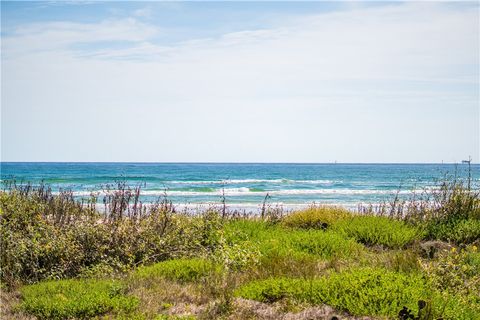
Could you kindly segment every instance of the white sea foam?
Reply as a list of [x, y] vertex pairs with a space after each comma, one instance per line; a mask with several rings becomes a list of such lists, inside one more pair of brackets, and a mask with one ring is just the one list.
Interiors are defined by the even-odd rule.
[[290, 181], [298, 183], [313, 184], [329, 184], [338, 183], [342, 183], [342, 181], [324, 180], [292, 180]]
[[[399, 190], [401, 191], [391, 190], [365, 189], [289, 189], [275, 190], [253, 191], [246, 187], [239, 188], [234, 188], [216, 189], [213, 191], [206, 191], [202, 192], [196, 191], [170, 190], [142, 190], [140, 195], [147, 196], [162, 196], [166, 194], [168, 196], [220, 196], [224, 194], [227, 196], [264, 196], [268, 193], [270, 195], [373, 195], [377, 194], [390, 195], [398, 193], [401, 194], [410, 194], [425, 191], [423, 190]], [[88, 196], [93, 193], [98, 196], [106, 195], [105, 191], [77, 191], [73, 193], [76, 196]]]
[[317, 184], [330, 184], [339, 182], [343, 181], [323, 180], [299, 180], [285, 179], [231, 179], [219, 180], [197, 181], [176, 181], [178, 180], [171, 181], [167, 181], [163, 182], [167, 185], [170, 184], [182, 184], [193, 185], [214, 184], [231, 184], [254, 183], [270, 183], [274, 184], [283, 183], [294, 183]]
[[[342, 189], [287, 189], [281, 190], [259, 191], [252, 191], [248, 188], [225, 188], [225, 196], [264, 195], [268, 194], [271, 195], [304, 195], [327, 194], [352, 195], [385, 194], [391, 194], [396, 193], [396, 191], [388, 190], [374, 190]], [[169, 191], [167, 189], [167, 195], [176, 196], [190, 196], [213, 195], [222, 195], [223, 193], [221, 189], [210, 192], [180, 191], [175, 190]], [[164, 194], [163, 192], [151, 191], [144, 191], [144, 195], [160, 195]], [[407, 194], [412, 193], [412, 191], [402, 190], [399, 194]]]
[[252, 183], [280, 183], [285, 179], [226, 179], [224, 180], [216, 180], [194, 181], [166, 181], [163, 183], [168, 184], [185, 184], [190, 185], [211, 184], [231, 184]]

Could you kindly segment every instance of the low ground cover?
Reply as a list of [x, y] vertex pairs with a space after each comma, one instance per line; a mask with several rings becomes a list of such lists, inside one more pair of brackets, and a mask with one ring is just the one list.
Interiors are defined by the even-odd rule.
[[348, 239], [336, 232], [310, 229], [311, 230], [294, 229], [286, 228], [281, 225], [273, 225], [267, 222], [259, 220], [241, 220], [229, 222], [226, 227], [227, 233], [227, 239], [232, 242], [236, 242], [249, 241], [258, 244], [258, 248], [261, 254], [267, 258], [271, 255], [283, 255], [288, 256], [295, 255], [299, 256], [311, 255], [323, 258], [330, 258], [334, 256], [348, 257], [357, 253], [363, 247], [351, 239]]
[[282, 225], [295, 228], [312, 229], [326, 229], [335, 223], [351, 216], [351, 212], [346, 209], [341, 207], [329, 206], [312, 206], [306, 209], [297, 211], [292, 213], [288, 215], [282, 220]]
[[19, 307], [24, 312], [35, 316], [40, 319], [60, 319], [79, 318], [84, 319], [108, 313], [115, 314], [132, 312], [138, 305], [138, 298], [125, 295], [125, 288], [120, 282], [112, 280], [81, 280], [72, 279], [68, 280], [52, 281], [43, 282], [23, 287], [20, 291], [22, 297], [22, 301]]
[[275, 278], [249, 283], [239, 289], [236, 293], [242, 297], [265, 302], [273, 302], [287, 297], [314, 304], [327, 304], [346, 311], [351, 314], [360, 316], [367, 315], [374, 315], [395, 317], [403, 305], [416, 310], [418, 300], [425, 299], [428, 295], [427, 287], [421, 276], [413, 276], [389, 271], [384, 269], [363, 268], [345, 271], [316, 279], [297, 279]]
[[158, 278], [158, 277], [185, 282], [191, 282], [207, 276], [212, 273], [220, 272], [220, 266], [215, 265], [213, 262], [205, 259], [195, 258], [191, 259], [179, 259], [166, 261], [147, 266], [141, 266], [133, 272], [133, 277], [142, 279], [151, 278]]
[[357, 241], [366, 245], [379, 245], [391, 248], [401, 248], [411, 243], [415, 240], [420, 239], [421, 235], [419, 230], [416, 227], [409, 225], [402, 221], [382, 216], [352, 216], [334, 224], [333, 227], [337, 232], [346, 236], [354, 238]]

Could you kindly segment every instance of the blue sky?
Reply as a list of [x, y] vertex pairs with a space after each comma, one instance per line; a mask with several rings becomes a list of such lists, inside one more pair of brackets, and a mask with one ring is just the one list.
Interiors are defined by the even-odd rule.
[[71, 2], [1, 2], [2, 70], [1, 161], [178, 161], [281, 162], [455, 162], [470, 156], [479, 162], [479, 2]]

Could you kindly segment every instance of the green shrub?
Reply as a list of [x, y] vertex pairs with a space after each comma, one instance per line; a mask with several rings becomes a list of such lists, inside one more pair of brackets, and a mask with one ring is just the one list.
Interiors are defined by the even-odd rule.
[[390, 248], [399, 248], [403, 247], [419, 237], [420, 233], [418, 229], [405, 223], [405, 222], [385, 217], [368, 215], [362, 216], [359, 215], [340, 221], [333, 226], [334, 230], [346, 236], [351, 237], [361, 243], [368, 245], [381, 245]]
[[32, 283], [46, 279], [58, 279], [92, 275], [101, 270], [107, 270], [111, 273], [123, 271], [143, 263], [150, 263], [180, 257], [197, 255], [201, 252], [213, 252], [219, 239], [220, 220], [216, 212], [205, 212], [195, 217], [190, 217], [161, 209], [136, 218], [125, 218], [123, 214], [112, 220], [106, 219], [94, 211], [91, 206], [83, 206], [68, 196], [68, 193], [53, 194], [43, 189], [28, 191], [14, 189], [9, 192], [0, 191], [0, 280], [10, 286], [19, 284]]
[[216, 263], [224, 268], [224, 270], [231, 271], [238, 271], [257, 266], [262, 255], [258, 249], [256, 244], [248, 241], [245, 241], [240, 244], [236, 243], [227, 242], [224, 236], [222, 236], [216, 249], [211, 258]]
[[384, 269], [361, 268], [333, 274], [330, 276], [312, 280], [306, 279], [296, 279], [276, 278], [252, 282], [238, 289], [235, 295], [250, 299], [266, 302], [272, 302], [286, 297], [312, 304], [327, 304], [355, 315], [396, 316], [402, 307], [406, 306], [413, 310], [417, 309], [417, 300], [428, 297], [429, 293], [423, 279], [419, 276], [392, 272]]
[[99, 263], [84, 267], [79, 271], [78, 278], [95, 278], [100, 279], [113, 278], [117, 278], [130, 271], [130, 268], [124, 264], [114, 258], [106, 257], [106, 259]]
[[467, 264], [473, 268], [474, 271], [475, 269], [476, 274], [480, 275], [480, 252], [478, 252], [478, 247], [473, 245], [471, 246], [466, 248], [467, 254], [466, 252], [465, 263]]
[[434, 219], [426, 222], [426, 228], [425, 239], [435, 239], [452, 242], [459, 244], [472, 243], [480, 240], [480, 219], [470, 218], [466, 219], [454, 219], [442, 220], [444, 219], [436, 220]]
[[270, 225], [261, 221], [245, 221], [230, 222], [226, 227], [227, 241], [235, 243], [243, 243], [246, 241], [257, 243], [261, 256], [262, 261], [268, 261], [271, 257], [290, 256], [301, 258], [308, 256], [312, 256], [327, 259], [334, 257], [349, 257], [355, 255], [363, 248], [352, 239], [347, 239], [343, 236], [335, 232], [310, 229], [309, 230], [295, 229], [287, 229], [277, 225]]
[[418, 248], [414, 247], [405, 249], [375, 250], [369, 251], [358, 260], [361, 266], [367, 266], [385, 268], [392, 271], [406, 273], [418, 273], [422, 270], [420, 261]]
[[432, 307], [432, 318], [442, 317], [444, 319], [478, 319], [480, 315], [480, 298], [477, 293], [464, 296], [435, 290], [427, 280], [420, 274], [411, 273], [407, 274], [394, 272], [381, 268], [358, 268], [344, 271], [320, 278], [315, 279], [295, 278], [272, 278], [250, 282], [234, 291], [236, 296], [268, 303], [274, 302], [285, 298], [315, 305], [326, 304], [357, 316], [383, 316], [391, 318], [397, 318], [399, 311], [404, 307], [412, 310], [413, 314], [418, 314], [418, 301], [423, 300], [428, 302]]
[[316, 302], [324, 301], [328, 304], [356, 315], [374, 315], [395, 316], [404, 305], [413, 310], [417, 310], [417, 301], [428, 297], [429, 293], [421, 276], [413, 274], [406, 274], [389, 271], [385, 269], [376, 269], [367, 268], [333, 274], [331, 277], [322, 279], [321, 287], [326, 289], [317, 296]]
[[[442, 293], [441, 297], [447, 304], [446, 312], [452, 316], [457, 310], [458, 305], [471, 306], [480, 316], [480, 297], [478, 294], [480, 291], [480, 255], [476, 246], [468, 246], [463, 249], [452, 248], [451, 250], [445, 250], [439, 253], [437, 259], [424, 261], [422, 265], [423, 270], [430, 285], [438, 291]], [[454, 302], [449, 300], [456, 300]]]
[[406, 249], [408, 250], [401, 250], [397, 252], [393, 252], [391, 255], [389, 269], [394, 271], [407, 273], [418, 272], [421, 268], [419, 258], [416, 253], [412, 250]]
[[441, 315], [443, 319], [459, 320], [463, 320], [480, 319], [480, 297], [477, 293], [466, 295], [457, 294], [453, 294], [445, 292], [442, 293], [436, 292], [435, 298], [436, 304], [436, 312]]
[[59, 230], [52, 223], [48, 223], [39, 212], [43, 209], [43, 204], [35, 199], [21, 196], [17, 191], [9, 194], [0, 191], [0, 205], [1, 211], [0, 228], [1, 244], [0, 257], [0, 270], [1, 280], [8, 284], [13, 284], [21, 281], [28, 283], [50, 278], [60, 278], [78, 271], [83, 255], [81, 246], [75, 241], [72, 230]]
[[22, 301], [19, 307], [25, 312], [35, 316], [40, 319], [62, 319], [77, 318], [86, 319], [112, 312], [131, 312], [138, 306], [138, 299], [134, 297], [125, 296], [123, 287], [120, 283], [115, 281], [83, 280], [61, 280], [57, 281], [42, 282], [32, 285], [26, 286], [21, 289]]
[[[327, 232], [315, 231], [293, 232], [284, 238], [288, 246], [293, 249], [294, 252], [304, 253], [317, 256], [326, 259], [333, 257], [349, 257], [353, 256], [361, 250], [361, 246], [337, 233], [328, 231]], [[278, 247], [282, 247], [282, 243], [278, 243]]]
[[232, 243], [239, 243], [245, 241], [260, 241], [265, 238], [267, 234], [273, 230], [278, 230], [276, 227], [261, 220], [249, 219], [238, 219], [230, 221], [224, 225], [225, 234], [227, 242]]
[[347, 218], [352, 214], [344, 208], [340, 207], [328, 206], [312, 206], [312, 207], [302, 210], [294, 212], [286, 216], [282, 219], [282, 223], [284, 226], [297, 228], [310, 229], [326, 229], [334, 223], [338, 221]]
[[219, 271], [219, 267], [207, 260], [198, 258], [191, 259], [184, 259], [170, 260], [158, 263], [148, 266], [140, 266], [134, 273], [134, 277], [143, 278], [149, 278], [162, 277], [167, 279], [185, 282], [191, 282], [207, 276], [213, 272]]

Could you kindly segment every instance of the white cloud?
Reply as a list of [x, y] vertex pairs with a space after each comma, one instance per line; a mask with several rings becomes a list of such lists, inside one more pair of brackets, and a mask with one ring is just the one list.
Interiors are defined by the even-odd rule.
[[[276, 28], [229, 33], [216, 38], [198, 39], [167, 45], [157, 45], [153, 38], [161, 32], [158, 27], [135, 19], [109, 20], [95, 24], [53, 23], [22, 27], [12, 36], [3, 39], [3, 92], [4, 118], [8, 118], [4, 136], [17, 138], [14, 142], [7, 141], [5, 152], [15, 158], [32, 147], [31, 137], [9, 123], [27, 122], [30, 131], [41, 130], [52, 140], [60, 132], [65, 132], [81, 151], [73, 160], [232, 161], [370, 161], [428, 161], [455, 160], [478, 151], [478, 90], [471, 88], [478, 85], [479, 46], [478, 15], [476, 8], [455, 9], [440, 4], [409, 3], [381, 8], [359, 8], [348, 11], [306, 16], [302, 18], [285, 18]], [[93, 49], [89, 52], [72, 49], [76, 43], [130, 40], [131, 47]], [[122, 158], [122, 144], [135, 142], [139, 135], [143, 141], [135, 158]], [[108, 142], [113, 151], [107, 153], [99, 147], [90, 155], [86, 141], [106, 141], [115, 135], [122, 141]], [[45, 151], [37, 150], [36, 156], [50, 157]], [[42, 119], [53, 128], [43, 128]], [[23, 143], [24, 149], [15, 149]]]
[[120, 41], [141, 42], [155, 35], [159, 32], [158, 28], [143, 23], [133, 18], [128, 18], [117, 20], [106, 20], [99, 23], [82, 23], [62, 22], [38, 23], [19, 27], [15, 31], [13, 35], [4, 37], [2, 40], [6, 59], [13, 59], [20, 58], [24, 55], [35, 55], [44, 52], [50, 52], [54, 55], [58, 53], [66, 53], [71, 52], [71, 46], [76, 44], [95, 43], [107, 41]]

